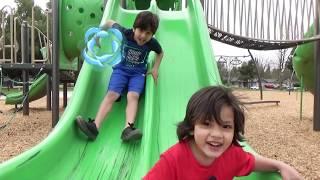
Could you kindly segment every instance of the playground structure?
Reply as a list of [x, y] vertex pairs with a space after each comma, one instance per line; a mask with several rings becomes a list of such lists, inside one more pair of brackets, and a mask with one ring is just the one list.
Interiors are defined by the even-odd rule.
[[[18, 51], [22, 48], [19, 47], [18, 38], [17, 34], [20, 33], [17, 24], [22, 25], [23, 20], [19, 17], [14, 15], [15, 10], [9, 6], [5, 6], [0, 10], [1, 18], [1, 45], [2, 55], [0, 61], [2, 63], [21, 63], [21, 59], [19, 59], [18, 55]], [[52, 46], [52, 42], [49, 39], [49, 19], [50, 13], [48, 10], [44, 12], [46, 16], [47, 21], [46, 28], [47, 33], [45, 34], [38, 28], [35, 26], [34, 13], [34, 8], [33, 6], [32, 11], [31, 24], [28, 24], [28, 28], [30, 29], [31, 33], [30, 32], [31, 38], [30, 42], [31, 46], [31, 63], [41, 62], [43, 63], [47, 62], [51, 63], [50, 52], [50, 47]], [[40, 44], [40, 50], [42, 54], [43, 59], [35, 59], [35, 53], [36, 50], [35, 45], [36, 38], [35, 33], [37, 33]], [[10, 39], [8, 45], [5, 38], [6, 32], [6, 23], [5, 21], [7, 16], [9, 16], [9, 31]], [[7, 59], [6, 53], [6, 49], [10, 49], [10, 55]]]
[[[166, 56], [161, 67], [159, 83], [157, 87], [153, 84], [152, 78], [147, 77], [146, 91], [140, 102], [139, 114], [137, 118], [137, 126], [145, 132], [141, 142], [132, 144], [124, 144], [119, 140], [122, 122], [124, 118], [125, 100], [115, 106], [109, 118], [113, 119], [102, 127], [100, 136], [95, 143], [87, 142], [74, 126], [74, 120], [77, 115], [81, 115], [85, 117], [94, 117], [104, 93], [107, 84], [106, 79], [111, 73], [111, 67], [99, 72], [87, 64], [84, 64], [75, 87], [73, 96], [59, 122], [51, 134], [41, 143], [23, 154], [0, 165], [0, 179], [18, 179], [22, 177], [28, 179], [38, 178], [57, 179], [76, 179], [80, 178], [107, 179], [138, 179], [145, 174], [158, 158], [160, 153], [176, 142], [175, 135], [175, 124], [182, 119], [187, 100], [193, 92], [204, 86], [221, 84], [216, 64], [212, 65], [213, 55], [208, 33], [207, 24], [203, 19], [202, 7], [199, 1], [189, 0], [183, 6], [175, 1], [161, 1], [166, 3], [158, 4], [154, 1], [144, 4], [135, 4], [131, 1], [120, 1], [109, 0], [105, 8], [101, 1], [93, 1], [89, 4], [65, 0], [63, 1], [54, 1], [53, 13], [62, 19], [59, 23], [61, 30], [53, 34], [59, 37], [59, 46], [53, 45], [53, 59], [59, 59], [59, 62], [77, 59], [81, 50], [84, 31], [90, 26], [98, 26], [92, 22], [98, 19], [102, 22], [106, 19], [113, 19], [126, 26], [130, 27], [135, 16], [139, 11], [131, 9], [145, 7], [158, 14], [161, 20], [161, 24], [156, 35], [165, 50]], [[248, 177], [238, 179], [279, 179], [278, 175], [271, 173], [253, 173]], [[94, 12], [104, 12], [102, 20]], [[52, 163], [52, 167], [44, 167], [43, 163]], [[249, 146], [245, 143], [245, 148], [250, 150]], [[33, 174], [29, 171], [38, 171]], [[189, 51], [178, 52], [185, 49]], [[98, 6], [100, 11], [95, 11]]]
[[[27, 18], [15, 15], [15, 9], [5, 5], [0, 11], [1, 17], [1, 41], [0, 45], [1, 52], [0, 65], [1, 71], [12, 71], [10, 70], [18, 71], [22, 71], [23, 77], [23, 82], [17, 82], [11, 78], [8, 78], [11, 84], [17, 83], [23, 85], [23, 91], [15, 93], [6, 94], [5, 104], [15, 104], [16, 108], [18, 104], [23, 104], [23, 115], [29, 115], [29, 102], [40, 98], [47, 95], [47, 109], [51, 111], [52, 105], [51, 101], [52, 71], [52, 42], [49, 38], [51, 30], [49, 25], [51, 14], [51, 10], [43, 10], [39, 8], [46, 15], [46, 33], [43, 33], [40, 29], [36, 27], [35, 14], [35, 6], [32, 7], [31, 15], [31, 19], [29, 23], [21, 18]], [[67, 103], [67, 87], [68, 83], [75, 83], [76, 78], [80, 67], [79, 59], [75, 58], [68, 60], [61, 58], [59, 65], [59, 82], [55, 82], [58, 84], [63, 83], [63, 106], [66, 107]], [[33, 79], [32, 85], [29, 88], [29, 77], [31, 72], [38, 74]], [[36, 59], [36, 51], [41, 52], [42, 58], [40, 59]], [[9, 40], [6, 40], [6, 35], [9, 35]], [[37, 41], [40, 47], [35, 46]], [[52, 114], [58, 114], [54, 110]], [[53, 125], [57, 123], [54, 120]], [[9, 18], [8, 22], [4, 21]], [[5, 28], [9, 26], [9, 30]]]
[[[319, 53], [320, 44], [318, 45], [320, 37], [319, 28], [319, 5], [318, 1], [312, 0], [288, 1], [273, 0], [257, 1], [244, 0], [240, 1], [232, 0], [225, 1], [221, 0], [202, 0], [202, 1], [211, 39], [216, 40], [234, 46], [241, 48], [249, 49], [262, 50], [266, 50], [283, 49], [291, 47], [295, 50], [292, 52], [293, 66], [298, 78], [302, 84], [304, 88], [314, 94], [314, 130], [320, 131], [320, 94], [320, 72], [315, 70], [320, 70]], [[255, 58], [251, 55], [253, 60]]]
[[[45, 34], [34, 25], [34, 6], [32, 10], [31, 24], [29, 24], [18, 16], [14, 16], [15, 10], [9, 6], [5, 5], [0, 11], [1, 19], [1, 44], [0, 48], [2, 52], [0, 62], [1, 77], [3, 80], [2, 71], [18, 70], [22, 71], [23, 82], [17, 82], [23, 85], [23, 92], [8, 94], [6, 100], [6, 104], [16, 104], [24, 104], [23, 109], [23, 115], [29, 115], [29, 100], [35, 100], [45, 95], [50, 93], [46, 91], [46, 84], [41, 80], [48, 80], [47, 75], [42, 75], [40, 79], [35, 81], [32, 85], [29, 92], [29, 71], [39, 71], [38, 73], [39, 77], [43, 72], [47, 72], [50, 67], [51, 62], [50, 49], [52, 43], [49, 39], [49, 11], [44, 12], [47, 20], [46, 29], [47, 34]], [[37, 39], [40, 46], [38, 50], [42, 53], [42, 59], [35, 59], [35, 52], [36, 50], [35, 43]], [[12, 85], [16, 82], [10, 78], [10, 84]], [[6, 40], [7, 33], [10, 36], [9, 41]], [[38, 38], [34, 37], [37, 32]], [[17, 27], [21, 26], [21, 30]], [[9, 30], [5, 29], [9, 26]], [[19, 39], [17, 35], [21, 35]], [[48, 103], [48, 110], [50, 107]], [[8, 49], [10, 53], [7, 53]]]

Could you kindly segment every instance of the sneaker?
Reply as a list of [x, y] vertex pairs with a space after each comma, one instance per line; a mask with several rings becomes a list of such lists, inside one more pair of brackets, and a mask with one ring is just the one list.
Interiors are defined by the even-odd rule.
[[97, 128], [94, 122], [94, 119], [89, 118], [89, 121], [88, 122], [84, 120], [81, 116], [79, 116], [76, 118], [76, 122], [78, 126], [83, 133], [87, 135], [87, 137], [91, 140], [95, 140], [97, 136], [99, 133]]
[[141, 139], [142, 135], [141, 131], [138, 129], [132, 126], [135, 124], [131, 123], [127, 123], [129, 124], [129, 126], [125, 128], [122, 132], [121, 139], [125, 142], [129, 141], [133, 141]]

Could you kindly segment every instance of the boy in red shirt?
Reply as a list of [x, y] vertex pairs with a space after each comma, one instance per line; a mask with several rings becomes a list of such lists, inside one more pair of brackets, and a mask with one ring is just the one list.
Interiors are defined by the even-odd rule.
[[238, 100], [227, 88], [221, 87], [208, 87], [200, 90], [193, 95], [189, 101], [187, 108], [186, 115], [183, 121], [178, 124], [177, 133], [179, 142], [161, 155], [159, 160], [143, 179], [148, 180], [158, 179], [173, 180], [209, 180], [231, 180], [237, 176], [245, 176], [249, 174], [253, 171], [278, 171], [284, 180], [298, 180], [303, 179], [295, 169], [284, 163], [279, 161], [270, 159], [244, 151], [238, 142], [243, 141], [244, 125], [244, 115], [243, 110]]

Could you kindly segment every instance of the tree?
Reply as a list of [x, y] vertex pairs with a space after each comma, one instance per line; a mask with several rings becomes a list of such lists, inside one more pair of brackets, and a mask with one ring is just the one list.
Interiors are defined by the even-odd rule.
[[228, 70], [226, 66], [226, 63], [222, 62], [217, 62], [218, 67], [220, 76], [221, 76], [222, 83], [225, 84], [227, 82], [228, 74]]
[[[16, 30], [17, 34], [15, 35], [17, 39], [18, 48], [19, 48], [17, 60], [21, 63], [21, 25], [22, 21], [27, 21], [30, 26], [31, 24], [32, 8], [34, 4], [33, 0], [14, 0], [15, 4], [16, 2], [17, 7], [14, 12], [13, 17], [13, 18], [17, 17], [17, 23]], [[40, 7], [36, 6], [34, 8], [34, 12], [35, 26], [39, 29], [44, 33], [46, 34], [46, 19], [45, 12], [42, 11]], [[10, 16], [6, 16], [5, 22], [4, 24], [6, 32], [4, 37], [2, 37], [6, 39], [6, 43], [7, 45], [10, 41], [10, 35], [11, 37], [10, 30]], [[35, 32], [35, 46], [36, 50], [35, 57], [37, 59], [43, 58], [42, 57], [40, 50], [40, 43], [37, 32]], [[11, 77], [15, 76], [19, 76], [20, 72], [9, 71], [8, 74]], [[6, 49], [6, 53], [5, 57], [9, 59], [11, 55], [11, 51], [7, 50]]]
[[236, 66], [232, 67], [230, 74], [231, 74], [231, 77], [240, 77], [240, 75], [239, 68], [241, 67], [237, 67]]
[[271, 77], [271, 69], [270, 64], [267, 64], [264, 72], [264, 76], [262, 76], [266, 79], [270, 79]]
[[278, 59], [277, 58], [278, 62], [278, 67], [276, 73], [277, 71], [277, 79], [280, 86], [281, 86], [283, 82], [285, 79], [284, 73], [283, 73], [285, 70], [287, 66], [286, 66], [288, 59], [289, 54], [288, 53], [288, 49], [280, 49], [278, 52], [278, 57], [277, 55]]
[[293, 66], [293, 61], [292, 63], [293, 59], [293, 55], [296, 48], [293, 48], [291, 51], [289, 57], [288, 55], [288, 60], [286, 62], [286, 69], [288, 69], [290, 73], [290, 74], [294, 71]]
[[222, 56], [217, 60], [219, 70], [222, 80], [223, 83], [229, 85], [231, 85], [231, 81], [233, 77], [238, 77], [239, 74], [237, 70], [236, 66], [240, 65], [242, 62], [242, 60], [239, 60], [238, 57], [232, 56]]
[[24, 19], [26, 17], [28, 17], [30, 20], [32, 13], [32, 8], [34, 5], [34, 1], [32, 0], [16, 0], [14, 1], [17, 5], [17, 9], [16, 14]]
[[[30, 26], [32, 23], [32, 7], [34, 6], [34, 24], [42, 33], [46, 34], [47, 32], [46, 26], [47, 22], [46, 15], [39, 6], [35, 6], [33, 0], [15, 0], [16, 5], [17, 3], [17, 8], [15, 16], [20, 17], [20, 19], [25, 20], [27, 21]], [[35, 58], [37, 59], [41, 59], [42, 55], [40, 51], [41, 46], [40, 41], [38, 34], [38, 31], [35, 31], [34, 38], [35, 36], [35, 47], [36, 51], [35, 52]], [[17, 36], [19, 40], [20, 38], [20, 33], [17, 33]], [[20, 32], [19, 29], [21, 28], [19, 24], [17, 27], [18, 28], [18, 32]], [[41, 39], [41, 40], [43, 44], [43, 39]]]
[[50, 2], [47, 2], [46, 7], [48, 9], [52, 9], [52, 0], [48, 1]]
[[249, 60], [251, 61], [248, 61], [248, 63], [243, 63], [239, 70], [240, 74], [239, 80], [240, 79], [246, 82], [249, 82], [253, 80], [257, 72], [256, 71], [255, 64], [253, 60]]

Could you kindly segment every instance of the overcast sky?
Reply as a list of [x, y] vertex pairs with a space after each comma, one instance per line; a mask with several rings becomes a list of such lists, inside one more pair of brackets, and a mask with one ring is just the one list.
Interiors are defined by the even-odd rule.
[[[1, 8], [6, 5], [8, 5], [12, 7], [16, 7], [15, 2], [14, 4], [14, 0], [0, 0], [0, 8]], [[34, 3], [39, 6], [44, 10], [46, 9], [46, 3], [50, 1], [48, 0], [34, 0]]]
[[[239, 48], [212, 40], [211, 42], [215, 57], [216, 56], [220, 55], [231, 56], [248, 56], [249, 54], [247, 49]], [[277, 66], [279, 50], [269, 50], [265, 51], [259, 50], [251, 50], [252, 55], [253, 53], [254, 58], [263, 59], [264, 64], [270, 64], [270, 66], [274, 68], [275, 67]], [[289, 49], [288, 53], [290, 51]], [[218, 58], [215, 59], [218, 60]]]

